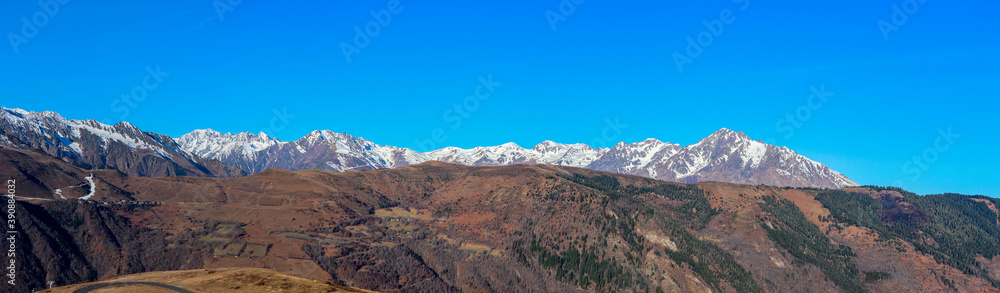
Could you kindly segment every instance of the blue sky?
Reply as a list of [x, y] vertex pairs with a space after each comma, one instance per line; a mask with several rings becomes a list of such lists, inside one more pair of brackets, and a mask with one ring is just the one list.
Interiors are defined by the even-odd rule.
[[[6, 1], [0, 11], [0, 28], [7, 42], [0, 49], [0, 93], [2, 106], [56, 111], [71, 119], [95, 119], [110, 123], [127, 120], [143, 129], [177, 137], [194, 129], [211, 128], [224, 132], [263, 131], [284, 140], [294, 140], [317, 128], [350, 133], [383, 144], [422, 149], [435, 137], [434, 147], [495, 145], [511, 141], [528, 148], [546, 139], [567, 143], [635, 142], [650, 137], [687, 145], [723, 127], [746, 132], [750, 137], [789, 147], [864, 184], [899, 185], [922, 194], [950, 192], [999, 196], [997, 115], [1000, 93], [1000, 22], [994, 14], [1000, 7], [997, 1], [696, 1], [648, 1], [625, 3], [609, 1], [469, 1], [461, 3], [434, 1], [285, 1], [278, 3], [259, 1], [70, 1], [42, 6], [34, 1]], [[356, 42], [356, 28], [378, 34]], [[468, 98], [491, 76], [494, 86], [479, 88], [480, 98]], [[628, 126], [610, 132], [607, 120]], [[358, 48], [347, 59], [342, 45]], [[676, 60], [690, 60], [680, 68]]]

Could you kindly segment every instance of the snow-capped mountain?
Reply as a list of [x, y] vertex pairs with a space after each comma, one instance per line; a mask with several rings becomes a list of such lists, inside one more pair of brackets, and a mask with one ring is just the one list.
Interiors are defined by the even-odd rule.
[[239, 133], [227, 133], [223, 134], [213, 130], [196, 130], [177, 139], [182, 148], [202, 157], [212, 158], [240, 168], [248, 172], [255, 173], [271, 168], [279, 168], [289, 170], [317, 169], [337, 172], [384, 168], [393, 168], [428, 161], [426, 156], [409, 149], [377, 145], [369, 141], [343, 133], [335, 133], [329, 130], [315, 131], [296, 141], [285, 142], [269, 137], [265, 134]]
[[605, 150], [596, 150], [584, 144], [562, 144], [549, 141], [545, 141], [530, 149], [523, 148], [513, 143], [508, 143], [497, 146], [487, 147], [477, 147], [470, 149], [462, 149], [455, 147], [449, 147], [425, 153], [428, 159], [445, 162], [468, 165], [485, 166], [520, 164], [548, 164], [584, 167], [601, 156]]
[[745, 133], [722, 129], [694, 144], [681, 149], [672, 156], [652, 167], [658, 176], [650, 176], [663, 180], [684, 182], [713, 181], [720, 181], [755, 185], [762, 184], [777, 186], [799, 186], [835, 188], [859, 185], [853, 181], [824, 165], [804, 157], [785, 147], [779, 147], [750, 139]]
[[650, 138], [643, 141], [630, 144], [619, 142], [602, 156], [585, 167], [596, 170], [639, 175], [654, 178], [658, 178], [658, 174], [654, 167], [660, 162], [662, 162], [676, 154], [681, 147], [680, 145], [667, 142], [665, 143], [653, 138]]
[[254, 174], [272, 167], [290, 170], [318, 169], [332, 171], [347, 171], [399, 167], [433, 160], [466, 165], [489, 166], [520, 164], [553, 164], [630, 174], [671, 181], [692, 182], [711, 180], [747, 184], [763, 184], [780, 186], [825, 187], [835, 188], [858, 185], [845, 176], [788, 149], [752, 140], [741, 132], [722, 129], [695, 144], [686, 147], [654, 139], [628, 144], [622, 142], [611, 148], [594, 149], [584, 144], [561, 144], [547, 140], [529, 149], [510, 143], [495, 146], [466, 149], [448, 147], [424, 153], [419, 153], [406, 148], [378, 145], [359, 137], [328, 131], [316, 131], [296, 141], [285, 142], [259, 134], [243, 133], [223, 134], [210, 130], [198, 130], [183, 136], [177, 140], [183, 149], [202, 157], [216, 159]]
[[0, 144], [16, 148], [34, 150], [86, 168], [115, 168], [129, 175], [142, 176], [173, 176], [180, 175], [226, 177], [245, 175], [241, 170], [225, 165], [218, 161], [202, 159], [184, 150], [170, 137], [143, 131], [127, 122], [123, 122], [113, 125], [106, 125], [93, 120], [69, 120], [54, 112], [36, 112], [0, 107]]
[[253, 170], [252, 166], [256, 163], [260, 151], [284, 142], [268, 137], [265, 133], [253, 134], [248, 132], [236, 134], [222, 134], [218, 132], [210, 130], [198, 130], [188, 133], [175, 141], [187, 151], [196, 154], [201, 157], [211, 157], [244, 170]]

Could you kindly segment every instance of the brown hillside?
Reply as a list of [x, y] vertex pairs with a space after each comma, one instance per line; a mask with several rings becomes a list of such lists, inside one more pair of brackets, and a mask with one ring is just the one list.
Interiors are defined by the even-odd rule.
[[[273, 169], [246, 177], [223, 179], [187, 177], [140, 178], [105, 172], [95, 174], [109, 190], [118, 189], [130, 197], [123, 203], [46, 201], [27, 206], [40, 224], [35, 229], [66, 229], [66, 240], [36, 242], [40, 273], [65, 284], [153, 270], [204, 269], [255, 267], [377, 291], [489, 292], [588, 291], [686, 292], [923, 291], [999, 292], [982, 275], [946, 265], [940, 258], [918, 250], [912, 242], [881, 235], [867, 227], [848, 225], [834, 220], [826, 206], [817, 199], [820, 189], [790, 189], [711, 182], [681, 184], [578, 168], [544, 165], [474, 167], [432, 162], [399, 168], [340, 173]], [[854, 187], [857, 192], [883, 207], [886, 223], [927, 223], [930, 219], [899, 192]], [[793, 236], [815, 230], [811, 246], [849, 252], [834, 268], [803, 259], [823, 250], [797, 255], [793, 247], [775, 241], [776, 233]], [[65, 249], [63, 243], [75, 243], [80, 251], [62, 263], [54, 263], [45, 251]], [[144, 245], [123, 245], [92, 241], [95, 230], [128, 241], [146, 241]], [[979, 258], [976, 265], [994, 276], [999, 257]], [[89, 215], [76, 227], [63, 220], [66, 209]], [[785, 203], [800, 214], [778, 214], [774, 202]], [[62, 267], [80, 267], [73, 278], [60, 275]], [[121, 200], [101, 193], [95, 199]], [[156, 205], [135, 205], [134, 201], [151, 201]], [[39, 232], [30, 237], [41, 238], [53, 232]], [[928, 235], [921, 243], [934, 243]]]

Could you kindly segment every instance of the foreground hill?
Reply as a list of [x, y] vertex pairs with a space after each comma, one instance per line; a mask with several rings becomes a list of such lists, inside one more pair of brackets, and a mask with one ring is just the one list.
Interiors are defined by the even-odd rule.
[[[338, 173], [313, 170], [292, 172], [274, 169], [241, 178], [131, 177], [116, 171], [93, 171], [98, 190], [120, 190], [119, 193], [97, 194], [90, 200], [23, 200], [17, 206], [23, 243], [18, 263], [26, 264], [18, 277], [25, 286], [17, 289], [44, 288], [46, 280], [70, 285], [148, 271], [234, 267], [258, 267], [364, 289], [388, 292], [536, 292], [540, 291], [731, 292], [798, 292], [809, 291], [856, 292], [904, 292], [923, 291], [1000, 292], [1000, 264], [1000, 200], [978, 196], [944, 195], [919, 196], [897, 189], [862, 187], [839, 189], [793, 189], [714, 182], [683, 184], [580, 168], [548, 165], [477, 167], [430, 162], [401, 168]], [[0, 161], [0, 169], [20, 170], [36, 161]], [[83, 171], [64, 170], [71, 177]]]
[[99, 282], [79, 284], [54, 288], [42, 291], [48, 293], [72, 293], [81, 289], [108, 286], [98, 292], [177, 292], [148, 285], [137, 285], [111, 286], [116, 284], [129, 283], [154, 283], [177, 287], [193, 292], [276, 292], [299, 293], [357, 293], [372, 292], [328, 282], [319, 281], [281, 273], [272, 270], [256, 268], [222, 268], [215, 269], [151, 272], [122, 276]]

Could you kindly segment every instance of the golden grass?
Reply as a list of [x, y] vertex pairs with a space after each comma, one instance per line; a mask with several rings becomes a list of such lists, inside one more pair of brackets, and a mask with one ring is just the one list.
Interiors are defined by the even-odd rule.
[[250, 257], [257, 258], [266, 256], [267, 246], [263, 245], [255, 244], [248, 244], [241, 255], [243, 257]]
[[477, 253], [485, 253], [491, 250], [492, 249], [488, 246], [481, 244], [469, 242], [465, 242], [467, 243], [463, 243], [460, 247], [461, 250], [464, 250]]
[[[348, 287], [332, 283], [280, 273], [269, 269], [253, 268], [218, 268], [180, 271], [150, 272], [123, 276], [100, 282], [70, 285], [51, 289], [41, 292], [60, 293], [71, 293], [78, 289], [97, 283], [130, 282], [151, 282], [174, 285], [196, 292], [277, 292], [300, 293], [323, 292], [373, 292]], [[108, 288], [104, 291], [97, 292], [128, 292], [151, 293], [158, 292], [149, 287], [124, 286]]]
[[393, 208], [381, 209], [375, 211], [375, 215], [379, 217], [388, 218], [406, 218], [419, 220], [426, 221], [432, 221], [437, 219], [432, 217], [429, 212], [410, 208], [409, 210], [397, 207]]

